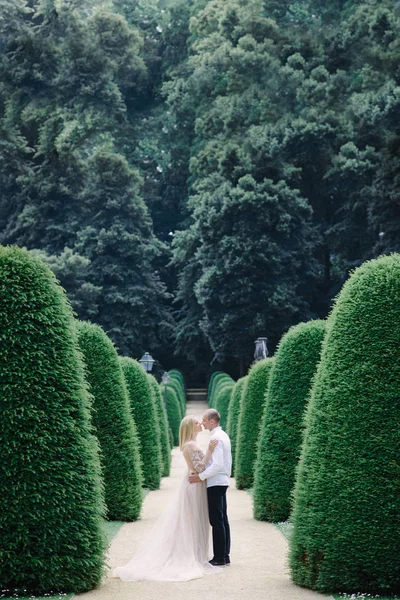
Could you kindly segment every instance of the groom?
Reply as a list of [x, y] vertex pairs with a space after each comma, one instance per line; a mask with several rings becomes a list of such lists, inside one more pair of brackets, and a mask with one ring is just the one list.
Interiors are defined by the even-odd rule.
[[194, 483], [207, 480], [207, 492], [210, 524], [212, 528], [214, 558], [208, 562], [215, 566], [230, 565], [230, 528], [227, 513], [226, 491], [229, 486], [229, 480], [232, 465], [231, 444], [229, 437], [222, 429], [219, 424], [221, 415], [215, 409], [209, 409], [203, 414], [202, 424], [206, 430], [211, 432], [210, 440], [217, 439], [218, 443], [213, 452], [212, 457], [205, 470], [197, 475], [191, 475], [189, 479], [190, 483]]

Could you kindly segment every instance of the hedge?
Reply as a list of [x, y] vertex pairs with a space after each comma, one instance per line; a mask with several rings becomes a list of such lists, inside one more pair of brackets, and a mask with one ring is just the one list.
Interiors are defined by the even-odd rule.
[[[168, 385], [167, 388], [167, 413], [169, 426], [172, 432], [173, 442], [173, 446], [179, 446], [179, 432], [180, 424], [182, 419], [181, 414], [181, 407], [179, 401], [175, 392], [173, 388]], [[160, 384], [163, 394], [164, 392], [164, 386]]]
[[88, 322], [77, 322], [79, 346], [83, 354], [90, 390], [94, 398], [92, 416], [93, 425], [100, 445], [107, 511], [107, 515], [110, 520], [133, 521], [139, 518], [142, 502], [142, 477], [139, 441], [136, 426], [131, 413], [127, 389], [116, 349], [111, 341], [101, 327]]
[[226, 373], [222, 372], [217, 372], [212, 375], [208, 389], [207, 400], [210, 408], [215, 408], [216, 401], [216, 397], [218, 393], [218, 389], [220, 385], [227, 383], [235, 383], [233, 379]]
[[151, 374], [148, 374], [148, 378], [153, 396], [153, 401], [156, 407], [160, 436], [161, 455], [162, 465], [162, 477], [166, 477], [170, 475], [171, 455], [171, 448], [169, 440], [168, 423], [168, 419], [164, 405], [164, 401], [159, 384]]
[[232, 462], [232, 476], [234, 476], [234, 469], [236, 454], [237, 435], [239, 418], [240, 418], [241, 399], [245, 392], [245, 387], [247, 384], [247, 376], [239, 379], [232, 390], [228, 414], [228, 421], [227, 432], [231, 440]]
[[249, 372], [247, 384], [242, 398], [236, 446], [235, 476], [237, 489], [246, 489], [252, 487], [254, 476], [254, 470], [257, 453], [257, 446], [263, 412], [271, 369], [274, 362], [274, 358], [268, 358], [258, 362], [252, 366]]
[[400, 363], [398, 359], [400, 342], [400, 254], [395, 254], [367, 262], [356, 270], [342, 288], [327, 325], [327, 331], [306, 417], [306, 430], [295, 490], [290, 564], [293, 580], [300, 585], [325, 592], [358, 592], [387, 595], [400, 593], [400, 538], [399, 534], [400, 496], [399, 482], [400, 428]]
[[289, 519], [291, 508], [291, 494], [294, 486], [296, 466], [300, 456], [303, 428], [303, 415], [309, 395], [313, 376], [320, 358], [322, 341], [325, 333], [325, 322], [320, 319], [306, 323], [301, 323], [293, 327], [282, 337], [275, 355], [275, 364], [270, 377], [268, 392], [261, 428], [255, 471], [253, 501], [254, 516], [256, 519], [277, 522]]
[[184, 378], [182, 372], [177, 369], [171, 369], [168, 373], [171, 378], [177, 379], [180, 383], [182, 387], [184, 394], [186, 394], [186, 388]]
[[83, 364], [78, 345], [72, 310], [64, 292], [47, 266], [26, 251], [15, 247], [0, 247], [0, 387], [2, 410], [0, 422], [0, 530], [1, 534], [0, 573], [1, 587], [17, 593], [85, 592], [99, 585], [104, 571], [105, 540], [102, 531], [102, 518], [105, 512], [103, 497], [98, 442], [92, 434], [90, 419], [90, 398], [85, 381]]
[[162, 469], [161, 455], [160, 436], [156, 407], [154, 402], [151, 388], [145, 371], [139, 363], [131, 358], [127, 357], [119, 357], [123, 372], [126, 381], [133, 418], [136, 424], [140, 445], [140, 450], [142, 462], [143, 482], [143, 487], [151, 490], [159, 489]]
[[235, 382], [230, 382], [223, 385], [219, 385], [215, 401], [215, 408], [220, 414], [221, 418], [220, 425], [223, 429], [227, 429], [227, 425], [229, 406], [230, 400], [233, 388], [234, 388]]
[[210, 408], [212, 408], [211, 403], [212, 405], [212, 395], [213, 389], [217, 376], [222, 375], [227, 376], [227, 374], [221, 371], [217, 371], [213, 373], [212, 373], [208, 383], [207, 390], [207, 400]]
[[185, 393], [181, 384], [179, 380], [173, 377], [171, 377], [168, 384], [170, 388], [174, 390], [178, 400], [180, 408], [180, 412], [181, 420], [185, 416], [186, 410], [186, 404]]

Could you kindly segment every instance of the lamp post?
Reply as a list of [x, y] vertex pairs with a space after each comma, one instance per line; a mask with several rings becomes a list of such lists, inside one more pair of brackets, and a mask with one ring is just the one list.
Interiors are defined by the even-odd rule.
[[170, 379], [169, 375], [167, 371], [165, 371], [162, 376], [162, 382], [164, 385], [164, 405], [166, 412], [167, 410], [167, 386], [170, 381]]
[[151, 372], [153, 365], [155, 361], [152, 357], [148, 352], [145, 352], [145, 353], [139, 361], [139, 362], [142, 366], [146, 372]]
[[267, 344], [268, 338], [266, 337], [259, 337], [255, 342], [255, 346], [254, 359], [253, 364], [268, 357], [268, 351]]

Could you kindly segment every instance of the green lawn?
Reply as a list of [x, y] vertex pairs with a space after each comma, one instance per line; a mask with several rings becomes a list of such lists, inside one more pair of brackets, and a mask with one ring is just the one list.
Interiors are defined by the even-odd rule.
[[[11, 596], [5, 596], [0, 590], [0, 599], [3, 600], [69, 600], [73, 598], [75, 594], [62, 594], [62, 593], [50, 596], [51, 595], [39, 596], [30, 595], [28, 596], [21, 596], [15, 595]], [[120, 521], [104, 521], [104, 527], [108, 544], [109, 545], [116, 534], [121, 527], [125, 523]]]
[[[386, 597], [370, 594], [364, 594], [359, 592], [355, 592], [351, 594], [333, 594], [332, 597], [336, 600], [372, 600], [373, 598], [377, 598], [380, 600], [400, 600], [399, 596], [393, 597]], [[285, 522], [277, 523], [274, 524], [289, 541], [292, 529], [292, 524], [289, 520]]]

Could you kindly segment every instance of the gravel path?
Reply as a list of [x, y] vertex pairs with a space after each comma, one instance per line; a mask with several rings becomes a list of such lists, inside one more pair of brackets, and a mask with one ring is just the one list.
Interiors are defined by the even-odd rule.
[[[323, 595], [295, 586], [290, 580], [286, 565], [287, 543], [284, 537], [272, 524], [255, 521], [252, 517], [252, 501], [248, 492], [236, 490], [233, 478], [227, 496], [232, 538], [231, 565], [225, 568], [221, 574], [210, 576], [188, 582], [123, 582], [119, 579], [111, 578], [111, 571], [100, 588], [74, 597], [84, 600], [187, 600], [267, 600], [331, 600], [330, 596]], [[150, 492], [145, 499], [140, 521], [124, 524], [114, 539], [109, 549], [108, 562], [110, 568], [127, 563], [144, 536], [152, 527], [165, 506], [174, 495], [175, 490], [185, 470], [185, 463], [177, 447], [172, 451], [172, 465], [170, 477], [163, 479], [160, 490]], [[199, 419], [208, 405], [198, 402], [187, 403], [187, 414], [193, 414]], [[204, 432], [198, 435], [199, 446], [205, 448], [210, 433]]]

